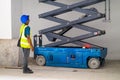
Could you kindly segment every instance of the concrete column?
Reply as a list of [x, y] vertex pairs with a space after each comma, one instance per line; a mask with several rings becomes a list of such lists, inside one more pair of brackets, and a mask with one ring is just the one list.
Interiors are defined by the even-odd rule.
[[0, 11], [1, 9], [0, 16], [0, 31], [1, 35], [0, 33], [0, 39], [11, 39], [12, 35], [11, 32], [12, 34], [11, 25], [12, 27], [11, 18], [11, 0], [0, 0]]
[[17, 44], [17, 40], [15, 39], [10, 40], [12, 39], [0, 39], [0, 66], [3, 67], [17, 67], [19, 62], [20, 57], [19, 54], [19, 48], [15, 45]]

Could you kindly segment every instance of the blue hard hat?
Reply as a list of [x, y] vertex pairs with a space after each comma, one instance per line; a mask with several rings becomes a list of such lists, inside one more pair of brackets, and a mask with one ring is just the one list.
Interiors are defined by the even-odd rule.
[[29, 21], [29, 15], [22, 15], [20, 19], [21, 19], [21, 22], [25, 24], [27, 21], [28, 19]]

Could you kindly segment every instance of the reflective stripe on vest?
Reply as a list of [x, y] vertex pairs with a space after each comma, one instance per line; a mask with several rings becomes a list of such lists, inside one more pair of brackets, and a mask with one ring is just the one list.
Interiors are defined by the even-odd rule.
[[20, 43], [22, 48], [30, 48], [30, 44], [29, 44], [27, 39], [24, 34], [25, 34], [25, 28], [28, 26], [24, 24], [23, 23], [20, 29], [21, 41]]

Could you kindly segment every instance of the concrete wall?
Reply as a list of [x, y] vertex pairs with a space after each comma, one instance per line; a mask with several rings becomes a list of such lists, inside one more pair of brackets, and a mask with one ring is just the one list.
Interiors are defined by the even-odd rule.
[[[119, 55], [120, 49], [119, 45], [120, 43], [120, 37], [118, 35], [120, 34], [119, 30], [120, 30], [119, 24], [120, 10], [119, 11], [120, 4], [119, 6], [120, 0], [114, 0], [116, 1], [111, 0], [111, 20], [110, 24], [109, 22], [104, 22], [104, 19], [102, 19], [88, 23], [85, 24], [91, 26], [98, 28], [99, 29], [106, 30], [106, 33], [108, 34], [99, 37], [93, 38], [86, 40], [87, 41], [101, 46], [109, 48], [108, 49], [108, 54], [107, 59], [116, 59], [114, 60], [120, 59], [120, 53]], [[38, 15], [45, 12], [58, 8], [53, 6], [40, 3], [38, 3], [38, 0], [23, 0], [23, 13], [28, 14], [30, 14], [31, 17], [30, 18], [31, 20], [30, 25], [33, 31], [32, 30], [33, 35], [37, 33], [38, 33], [39, 30], [49, 27], [57, 25], [59, 23], [52, 22], [47, 20], [41, 19], [38, 18]], [[70, 13], [69, 13], [58, 16], [59, 17], [60, 17], [64, 19], [70, 20], [70, 21], [79, 18], [81, 14], [74, 12]], [[100, 3], [99, 5], [94, 5], [99, 11], [104, 13], [104, 3]], [[74, 3], [82, 0], [58, 0], [61, 2], [69, 4]], [[75, 29], [72, 30], [68, 33], [65, 35], [72, 36], [70, 35], [74, 36], [74, 34], [78, 35], [80, 31], [78, 31]], [[45, 42], [49, 43], [48, 42], [45, 38], [44, 42], [47, 43]], [[91, 5], [90, 7], [92, 7]]]
[[12, 16], [12, 28], [11, 26], [12, 32], [12, 39], [18, 38], [19, 36], [19, 29], [21, 25], [20, 18], [20, 17], [22, 13], [22, 1], [20, 0], [11, 0], [11, 4], [12, 10], [11, 8]]
[[[38, 0], [16, 0], [18, 1], [10, 0], [1, 0], [0, 3], [0, 8], [2, 11], [0, 17], [1, 24], [0, 29], [1, 34], [0, 35], [0, 39], [5, 39], [18, 38], [19, 34], [19, 28], [21, 24], [19, 20], [19, 18], [22, 13], [25, 14], [29, 14], [30, 16], [31, 21], [30, 24], [32, 31], [33, 35], [36, 34], [38, 34], [38, 31], [45, 28], [50, 27], [57, 25], [59, 24], [54, 22], [53, 22], [43, 19], [39, 19], [38, 16], [40, 14], [58, 8], [53, 6], [40, 3], [38, 3]], [[120, 59], [120, 53], [119, 55], [120, 49], [119, 45], [120, 43], [120, 37], [118, 37], [118, 34], [120, 34], [119, 29], [120, 31], [119, 22], [120, 13], [119, 9], [120, 5], [119, 6], [120, 1], [118, 0], [114, 0], [116, 1], [111, 0], [111, 23], [102, 21], [105, 19], [102, 19], [88, 23], [84, 24], [87, 25], [92, 26], [101, 29], [106, 30], [106, 33], [108, 34], [99, 37], [93, 38], [86, 40], [87, 41], [101, 46], [109, 48], [108, 49], [108, 54], [107, 58], [110, 59]], [[82, 15], [78, 13], [73, 11], [74, 12], [66, 13], [68, 14], [63, 14], [57, 17], [59, 17], [67, 20], [71, 20], [69, 21], [76, 19]], [[74, 29], [72, 30], [65, 35], [72, 36], [77, 35], [85, 32], [83, 31], [81, 31]], [[104, 12], [104, 3], [100, 3], [99, 5], [94, 5], [100, 12]], [[71, 4], [82, 0], [57, 0], [64, 3]], [[49, 43], [45, 37], [44, 40], [44, 44], [47, 43]], [[12, 10], [12, 15], [11, 13]], [[72, 33], [75, 32], [77, 33]]]
[[[25, 14], [29, 14], [31, 19], [30, 26], [31, 26], [33, 35], [38, 33], [39, 30], [57, 25], [59, 24], [54, 22], [53, 22], [43, 19], [39, 19], [38, 16], [40, 14], [58, 8], [53, 6], [40, 3], [38, 3], [38, 0], [0, 0], [0, 10], [2, 10], [0, 14], [0, 20], [1, 24], [0, 29], [0, 66], [18, 66], [20, 60], [18, 59], [22, 59], [20, 53], [19, 55], [19, 50], [16, 46], [16, 44], [17, 40], [13, 38], [18, 38], [19, 34], [19, 29], [21, 24], [19, 20], [19, 18], [22, 13]], [[84, 24], [87, 25], [92, 26], [101, 29], [106, 30], [106, 35], [101, 36], [94, 38], [93, 38], [86, 40], [86, 41], [108, 48], [108, 54], [107, 59], [118, 60], [120, 60], [120, 53], [119, 55], [120, 49], [119, 45], [120, 43], [120, 39], [119, 34], [120, 34], [119, 30], [120, 30], [119, 24], [120, 10], [119, 11], [120, 4], [119, 6], [120, 0], [114, 0], [116, 1], [111, 0], [111, 23], [107, 22], [104, 22], [104, 19], [102, 19], [88, 23]], [[68, 14], [63, 14], [57, 17], [59, 17], [71, 21], [80, 17], [83, 15], [73, 11], [74, 12], [66, 13]], [[72, 30], [66, 34], [64, 35], [71, 36], [78, 35], [87, 32], [83, 31], [74, 29]], [[100, 3], [99, 5], [94, 5], [100, 12], [104, 12], [104, 3]], [[82, 0], [59, 0], [59, 1], [64, 3], [71, 4]], [[45, 37], [44, 38], [44, 44], [49, 43]], [[90, 7], [92, 7], [91, 5]], [[31, 54], [33, 54], [32, 52]], [[14, 40], [11, 40], [12, 39]]]

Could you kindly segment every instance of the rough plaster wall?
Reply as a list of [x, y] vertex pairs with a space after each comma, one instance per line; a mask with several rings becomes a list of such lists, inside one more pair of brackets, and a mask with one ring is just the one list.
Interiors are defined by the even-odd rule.
[[[108, 49], [108, 52], [107, 59], [118, 60], [120, 59], [120, 53], [119, 55], [120, 49], [119, 45], [120, 43], [120, 36], [119, 38], [120, 30], [119, 32], [120, 28], [119, 26], [120, 10], [119, 11], [120, 4], [119, 6], [120, 0], [111, 0], [111, 23], [107, 22], [104, 22], [104, 19], [97, 20], [89, 23], [84, 24], [90, 26], [100, 29], [105, 30], [106, 30], [106, 35], [101, 36], [93, 38], [86, 40], [87, 41], [95, 44], [98, 45], [105, 47], [109, 48]], [[54, 9], [59, 8], [53, 6], [40, 3], [38, 3], [38, 0], [22, 0], [23, 2], [23, 13], [28, 14], [30, 14], [31, 17], [29, 18], [31, 19], [30, 26], [31, 26], [33, 35], [37, 33], [38, 33], [39, 30], [49, 27], [53, 26], [58, 25], [58, 23], [52, 22], [44, 19], [40, 19], [38, 18], [38, 14], [44, 13], [45, 12], [50, 11]], [[77, 15], [76, 11], [75, 13], [74, 11], [72, 15], [72, 13], [64, 14], [58, 17], [67, 18], [67, 20], [69, 20], [77, 18], [79, 14]], [[83, 1], [81, 0], [58, 0], [64, 3], [70, 4], [73, 3], [80, 1]], [[95, 5], [95, 6], [99, 11], [103, 12], [104, 10], [104, 3], [102, 4], [100, 3], [99, 5]], [[72, 32], [72, 30], [66, 34], [69, 36], [76, 34], [81, 34], [77, 32], [79, 32], [80, 31], [73, 30]], [[44, 43], [48, 43], [47, 39], [45, 37], [44, 39]], [[77, 33], [72, 33], [75, 32]], [[69, 16], [71, 17], [68, 17]]]
[[0, 66], [5, 67], [13, 67], [18, 66], [19, 54], [19, 49], [20, 48], [16, 47], [17, 40], [16, 39], [10, 40], [12, 39], [0, 39]]

